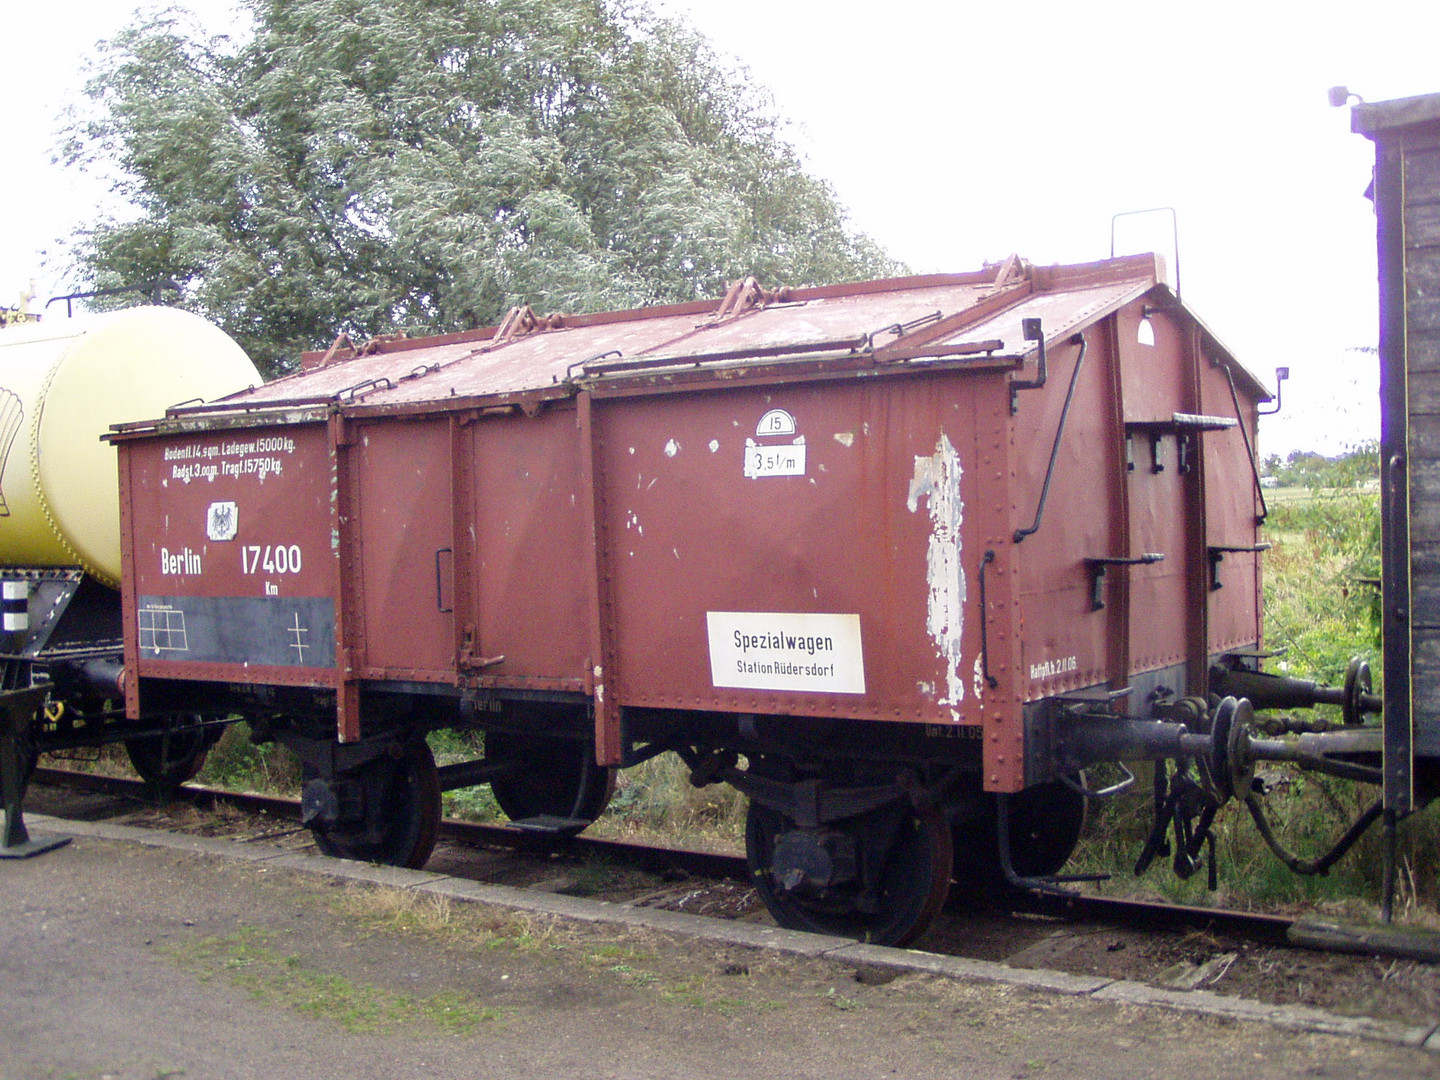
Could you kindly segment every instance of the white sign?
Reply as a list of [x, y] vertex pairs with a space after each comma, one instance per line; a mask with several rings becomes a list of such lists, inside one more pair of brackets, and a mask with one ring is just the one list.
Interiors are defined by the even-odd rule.
[[776, 408], [770, 410], [763, 415], [756, 428], [756, 436], [792, 436], [796, 434], [797, 428], [794, 416], [785, 410]]
[[865, 683], [859, 614], [822, 614], [738, 612], [707, 612], [709, 650], [713, 685], [717, 687], [823, 693], [865, 694]]
[[746, 440], [744, 474], [748, 479], [771, 476], [803, 476], [806, 472], [806, 448], [804, 436], [798, 436], [793, 443], [773, 446], [760, 445], [750, 438]]
[[233, 540], [238, 531], [238, 505], [232, 501], [210, 503], [207, 514], [207, 536], [212, 541], [220, 542]]

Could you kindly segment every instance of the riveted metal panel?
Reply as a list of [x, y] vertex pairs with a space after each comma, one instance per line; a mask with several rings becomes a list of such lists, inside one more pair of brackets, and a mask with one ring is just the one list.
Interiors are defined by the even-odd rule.
[[126, 445], [127, 561], [126, 619], [139, 676], [186, 671], [186, 676], [245, 683], [265, 680], [258, 667], [285, 669], [288, 683], [331, 687], [337, 680], [338, 577], [334, 463], [325, 425], [309, 424], [172, 436]]
[[584, 683], [591, 646], [587, 632], [584, 509], [587, 494], [582, 483], [580, 438], [575, 408], [567, 404], [529, 417], [522, 413], [482, 416], [465, 426], [473, 518], [460, 523], [458, 556], [472, 583], [468, 606], [457, 612], [465, 639], [461, 669], [477, 675], [482, 686], [501, 679], [571, 679]]
[[1006, 423], [1013, 469], [1008, 500], [1012, 532], [1035, 527], [1052, 452], [1060, 439], [1046, 505], [1038, 529], [1015, 545], [1016, 597], [1020, 607], [1022, 677], [1026, 702], [1087, 687], [1124, 685], [1123, 653], [1114, 637], [1122, 633], [1128, 607], [1125, 569], [1111, 569], [1102, 588], [1103, 607], [1096, 607], [1089, 559], [1126, 553], [1121, 500], [1125, 481], [1123, 441], [1116, 398], [1115, 349], [1104, 325], [1086, 331], [1086, 347], [1070, 412], [1061, 431], [1061, 417], [1066, 394], [1080, 358], [1080, 343], [1073, 341], [1051, 347], [1047, 388], [1018, 394], [1016, 414]]
[[411, 680], [453, 682], [455, 675], [455, 558], [450, 421], [443, 416], [425, 421], [395, 421], [357, 425], [353, 455], [360, 497], [353, 526], [358, 536], [359, 568], [356, 597], [362, 613], [357, 639], [360, 649], [359, 662], [369, 677], [379, 677], [385, 669], [405, 670]]
[[[995, 496], [975, 479], [977, 409], [1003, 400], [1003, 378], [993, 373], [744, 389], [596, 407], [596, 424], [610, 593], [610, 633], [618, 643], [618, 674], [627, 704], [947, 723], [978, 723], [975, 670], [980, 657], [976, 570], [983, 543], [967, 512]], [[995, 384], [990, 397], [976, 395], [976, 381]]]
[[[215, 405], [187, 408], [119, 435], [128, 488], [127, 560], [142, 571], [165, 543], [187, 567], [182, 525], [210, 505], [184, 490], [144, 495], [171, 451], [197, 440], [248, 440], [296, 430], [294, 464], [233, 496], [244, 529], [266, 520], [285, 552], [298, 545], [307, 602], [333, 605], [332, 643], [323, 666], [285, 666], [291, 654], [254, 640], [249, 672], [222, 652], [191, 663], [132, 652], [143, 676], [335, 686], [342, 738], [360, 734], [361, 697], [390, 682], [454, 682], [464, 693], [588, 695], [601, 763], [620, 761], [625, 708], [887, 721], [982, 737], [985, 787], [1010, 792], [1025, 785], [1024, 708], [1029, 703], [1204, 662], [1205, 557], [1203, 455], [1181, 472], [1177, 415], [1202, 412], [1198, 356], [1228, 356], [1158, 280], [1153, 256], [1082, 267], [1039, 269], [1016, 260], [976, 273], [792, 291], [738, 288], [722, 302], [557, 319], [518, 314], [493, 332], [375, 343], [311, 358], [300, 374]], [[264, 635], [266, 605], [292, 592], [246, 594], [243, 579], [175, 583], [168, 572], [133, 595], [231, 605]], [[1025, 325], [1043, 319], [1050, 364], [1046, 381]], [[1154, 345], [1138, 344], [1147, 304], [1167, 309], [1151, 317]], [[1264, 391], [1236, 367], [1241, 396], [1250, 403]], [[1127, 434], [1140, 438], [1136, 474], [1126, 468]], [[1149, 438], [1158, 431], [1167, 467], [1153, 469]], [[310, 548], [323, 541], [330, 562], [318, 578]], [[1118, 559], [1097, 590], [1095, 564]], [[1121, 564], [1159, 550], [1164, 562]], [[1226, 456], [1227, 482], [1244, 471]], [[286, 415], [327, 420], [277, 424]]]

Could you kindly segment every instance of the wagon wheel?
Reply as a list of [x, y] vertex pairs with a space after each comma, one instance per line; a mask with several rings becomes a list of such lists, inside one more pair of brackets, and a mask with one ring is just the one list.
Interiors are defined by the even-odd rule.
[[747, 814], [746, 837], [747, 862], [756, 891], [773, 917], [782, 927], [854, 938], [881, 945], [904, 945], [920, 935], [929, 925], [945, 901], [950, 888], [952, 843], [949, 826], [938, 812], [918, 812], [908, 806], [891, 806], [831, 827], [853, 836], [857, 850], [864, 851], [866, 831], [884, 828], [880, 819], [885, 815], [898, 815], [890, 844], [880, 846], [879, 888], [868, 898], [857, 881], [819, 889], [804, 885], [788, 889], [775, 872], [776, 847], [793, 827], [783, 815], [752, 800]]
[[383, 753], [352, 772], [347, 778], [361, 786], [364, 812], [359, 821], [342, 820], [328, 826], [311, 826], [315, 844], [324, 854], [335, 857], [420, 869], [428, 859], [436, 842], [441, 814], [441, 795], [433, 753], [424, 739], [414, 739], [402, 747], [397, 757]]
[[[1086, 822], [1088, 803], [1084, 796], [1059, 780], [1034, 786], [1011, 796], [1009, 825], [1012, 867], [1019, 877], [1043, 877], [1057, 874], [1075, 850]], [[956, 882], [979, 888], [1006, 888], [998, 851], [998, 802], [993, 794], [984, 792], [981, 812], [954, 825], [953, 869]]]
[[498, 805], [513, 822], [545, 815], [593, 822], [604, 810], [614, 793], [616, 769], [595, 766], [591, 747], [586, 741], [553, 736], [492, 731], [485, 734], [485, 756], [487, 761], [516, 763], [521, 767], [509, 775], [491, 781], [492, 792]]
[[224, 730], [220, 727], [194, 728], [172, 733], [132, 738], [125, 741], [126, 750], [134, 770], [146, 784], [163, 792], [172, 791], [198, 774], [210, 749]]

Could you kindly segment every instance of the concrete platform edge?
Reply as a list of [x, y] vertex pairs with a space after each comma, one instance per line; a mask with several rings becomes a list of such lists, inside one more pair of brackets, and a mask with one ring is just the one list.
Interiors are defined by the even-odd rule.
[[1301, 1006], [1278, 1006], [1203, 990], [1183, 991], [1048, 970], [1012, 968], [1005, 964], [860, 943], [847, 939], [682, 913], [480, 883], [433, 873], [297, 854], [275, 847], [104, 823], [65, 820], [27, 813], [27, 822], [58, 834], [143, 845], [207, 856], [265, 862], [267, 866], [375, 885], [414, 889], [461, 901], [483, 903], [551, 917], [643, 928], [680, 934], [715, 943], [763, 949], [854, 965], [870, 965], [955, 979], [987, 981], [1040, 991], [1266, 1024], [1282, 1029], [1380, 1041], [1440, 1053], [1440, 1024], [1410, 1025], [1362, 1017], [1349, 1017]]

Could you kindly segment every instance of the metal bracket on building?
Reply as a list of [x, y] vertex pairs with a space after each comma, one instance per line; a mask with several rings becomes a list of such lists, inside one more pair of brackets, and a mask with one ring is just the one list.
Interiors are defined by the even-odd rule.
[[1091, 574], [1091, 596], [1092, 610], [1098, 611], [1105, 607], [1103, 587], [1108, 568], [1113, 565], [1147, 565], [1162, 561], [1166, 558], [1163, 553], [1147, 553], [1134, 557], [1102, 557], [1088, 558], [1084, 560]]
[[1206, 547], [1210, 564], [1210, 591], [1216, 591], [1223, 587], [1219, 573], [1221, 564], [1226, 554], [1233, 553], [1257, 553], [1268, 551], [1272, 546], [1268, 543], [1245, 546], [1227, 546], [1211, 545]]
[[1283, 384], [1289, 377], [1289, 367], [1281, 366], [1275, 369], [1276, 386], [1275, 403], [1274, 407], [1269, 409], [1261, 409], [1257, 408], [1256, 413], [1260, 416], [1276, 415], [1281, 411], [1283, 404], [1282, 400]]
[[[1038, 342], [1037, 373], [1033, 380], [1015, 380], [1010, 383], [1010, 410], [1012, 415], [1018, 414], [1018, 392], [1022, 390], [1041, 389], [1047, 384], [1047, 359], [1046, 344], [1041, 319], [1037, 317], [1027, 317], [1022, 319], [1022, 330], [1025, 341]], [[1072, 376], [1072, 392], [1074, 380]], [[1063, 415], [1061, 426], [1063, 430]]]

